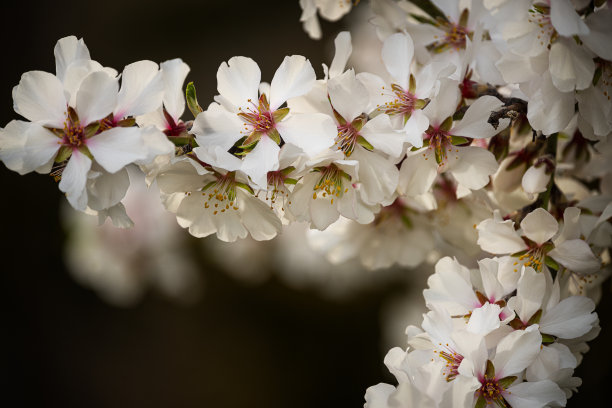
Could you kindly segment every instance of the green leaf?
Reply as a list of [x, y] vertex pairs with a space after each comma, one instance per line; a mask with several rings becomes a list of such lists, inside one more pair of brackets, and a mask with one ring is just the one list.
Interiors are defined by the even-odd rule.
[[193, 82], [188, 82], [186, 89], [186, 102], [189, 109], [193, 115], [195, 117], [204, 110], [198, 104], [195, 86]]

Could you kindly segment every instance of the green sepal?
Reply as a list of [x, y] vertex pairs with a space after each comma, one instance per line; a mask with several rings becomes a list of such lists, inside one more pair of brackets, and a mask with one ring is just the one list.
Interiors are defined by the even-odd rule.
[[289, 184], [293, 185], [297, 184], [298, 180], [293, 178], [286, 178], [283, 180], [284, 184]]
[[495, 378], [495, 369], [493, 363], [489, 360], [487, 360], [485, 375], [486, 378], [491, 379]]
[[136, 125], [136, 119], [132, 117], [128, 117], [128, 118], [123, 119], [118, 122], [117, 121], [117, 126], [122, 127], [131, 127]]
[[412, 13], [409, 13], [410, 17], [414, 18], [416, 20], [420, 23], [425, 24], [429, 24], [435, 26], [437, 26], [437, 23], [433, 20], [429, 18]]
[[466, 27], [468, 25], [469, 15], [469, 9], [465, 8], [462, 12], [459, 18], [458, 26], [462, 27]]
[[99, 129], [100, 127], [100, 123], [96, 121], [91, 123], [83, 129], [83, 134], [85, 138], [89, 138], [95, 135]]
[[370, 151], [374, 150], [374, 148], [363, 136], [359, 135], [356, 140], [358, 144]]
[[451, 141], [452, 145], [460, 145], [467, 144], [470, 142], [465, 137], [457, 136], [453, 136], [455, 135], [451, 136]]
[[413, 94], [414, 95], [416, 91], [416, 80], [413, 74], [410, 74], [409, 81], [409, 90], [408, 88], [409, 93]]
[[541, 335], [543, 344], [550, 344], [555, 342], [555, 337], [551, 335], [545, 334], [542, 333]]
[[561, 268], [560, 267], [559, 265], [555, 260], [548, 256], [546, 256], [545, 259], [545, 264], [549, 267], [557, 271]]
[[428, 98], [424, 98], [426, 99], [419, 99], [415, 100], [414, 107], [414, 109], [423, 109], [430, 103], [430, 99]]
[[235, 182], [234, 184], [238, 187], [239, 187], [248, 192], [254, 195], [254, 190], [247, 184], [239, 182]]
[[204, 110], [198, 104], [195, 86], [193, 82], [189, 82], [186, 87], [186, 102], [189, 109], [193, 115], [195, 117]]
[[79, 152], [80, 152], [85, 155], [90, 159], [92, 160], [94, 159], [92, 154], [87, 147], [88, 146], [82, 146], [78, 148]]
[[336, 120], [341, 126], [345, 126], [347, 122], [346, 121], [332, 106], [332, 109], [334, 116]]
[[447, 132], [451, 129], [453, 122], [452, 116], [446, 118], [438, 128], [444, 131]]
[[276, 110], [272, 114], [272, 116], [275, 123], [277, 123], [281, 121], [286, 117], [290, 110], [288, 107], [287, 107]]
[[487, 402], [483, 395], [479, 395], [479, 396], [475, 404], [474, 408], [486, 408], [487, 404]]
[[270, 129], [272, 130], [268, 131], [267, 136], [272, 140], [278, 145], [282, 144], [281, 143], [281, 137], [279, 132], [275, 129]]
[[501, 379], [497, 380], [498, 385], [502, 387], [504, 389], [506, 389], [519, 377], [515, 376], [508, 376]]
[[[422, 147], [428, 147], [430, 144], [430, 139], [423, 139], [423, 143]], [[418, 148], [415, 148], [413, 147], [414, 150], [418, 150]]]
[[539, 323], [543, 312], [542, 313], [542, 309], [540, 309], [534, 313], [528, 321], [528, 325], [538, 324]]
[[280, 171], [285, 176], [289, 174], [295, 170], [295, 168], [294, 166], [290, 166], [286, 168], [285, 168]]
[[245, 139], [239, 147], [238, 145], [239, 148], [246, 149], [254, 147], [254, 146], [260, 139], [263, 134], [263, 133], [255, 131], [248, 136], [246, 140]]
[[603, 73], [603, 68], [600, 66], [596, 68], [592, 81], [593, 86], [596, 86], [600, 79]]
[[406, 214], [402, 214], [401, 216], [401, 220], [404, 225], [407, 229], [412, 229], [413, 225], [411, 220], [410, 219]]
[[167, 138], [176, 146], [184, 146], [189, 144], [191, 139], [190, 137], [185, 137], [179, 136], [181, 137], [173, 137]]
[[59, 163], [63, 162], [69, 158], [72, 154], [73, 149], [69, 146], [61, 146], [54, 160], [55, 163]]
[[512, 257], [517, 257], [521, 256], [525, 254], [530, 250], [527, 249], [522, 251], [516, 252], [510, 255]]
[[360, 131], [363, 127], [367, 121], [367, 118], [363, 114], [355, 118], [351, 124], [353, 128], [357, 131]]

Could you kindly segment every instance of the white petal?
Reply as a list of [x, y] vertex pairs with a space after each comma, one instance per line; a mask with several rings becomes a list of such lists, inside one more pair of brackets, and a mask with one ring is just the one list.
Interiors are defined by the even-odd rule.
[[376, 384], [378, 385], [368, 387], [365, 394], [365, 401], [364, 408], [386, 408], [390, 405], [388, 401], [390, 397], [395, 391], [395, 387], [389, 384], [383, 383]]
[[570, 270], [582, 274], [586, 274], [595, 272], [601, 268], [601, 261], [594, 255], [592, 250], [586, 242], [580, 239], [571, 239], [561, 243], [548, 253], [549, 255], [559, 263]]
[[457, 108], [461, 96], [457, 81], [448, 79], [440, 80], [440, 89], [438, 93], [425, 108], [424, 112], [430, 120], [430, 123], [437, 126], [441, 124], [445, 119], [453, 115]]
[[185, 98], [183, 90], [183, 84], [187, 75], [190, 71], [190, 67], [179, 58], [160, 63], [160, 69], [162, 73], [164, 87], [163, 102], [165, 108], [175, 121], [176, 122], [183, 114], [185, 107]]
[[542, 306], [546, 289], [546, 282], [544, 273], [538, 273], [532, 268], [526, 267], [518, 282], [515, 312], [518, 314], [522, 321], [526, 323]]
[[0, 128], [0, 161], [4, 162], [5, 166], [11, 170], [17, 172], [22, 175], [28, 172], [24, 167], [24, 145], [26, 141], [26, 132], [32, 124], [31, 123], [18, 120], [11, 120], [4, 129]]
[[592, 81], [595, 70], [595, 64], [592, 58], [592, 54], [588, 52], [582, 47], [576, 44], [573, 38], [555, 42], [551, 47], [549, 57], [550, 58], [549, 69], [552, 81], [556, 88], [563, 92], [570, 92], [575, 89], [580, 90], [585, 89], [590, 86]]
[[510, 386], [504, 394], [504, 397], [512, 407], [531, 408], [541, 408], [547, 406], [551, 403], [555, 403], [555, 406], [566, 406], [566, 398], [565, 393], [561, 390], [557, 384], [549, 380], [544, 380], [535, 382], [524, 382]]
[[261, 72], [256, 62], [250, 58], [238, 56], [239, 57], [232, 57], [227, 63], [223, 62], [220, 66], [217, 72], [217, 89], [219, 93], [237, 108], [245, 106], [250, 102], [257, 103], [258, 97], [258, 90], [261, 79]]
[[509, 119], [503, 119], [499, 121], [499, 126], [496, 130], [492, 125], [487, 122], [492, 112], [497, 110], [504, 105], [497, 97], [486, 95], [479, 98], [470, 105], [462, 120], [451, 129], [450, 133], [454, 135], [475, 138], [489, 138], [504, 130], [510, 123]]
[[339, 33], [336, 37], [334, 41], [335, 47], [335, 54], [329, 69], [329, 77], [333, 78], [339, 75], [344, 71], [347, 62], [352, 52], [351, 36], [349, 31], [344, 31]]
[[343, 74], [330, 79], [327, 84], [328, 94], [333, 108], [349, 123], [366, 110], [369, 102], [369, 95], [367, 90], [363, 84], [355, 78], [355, 74], [353, 70], [348, 70]]
[[103, 71], [99, 71], [89, 74], [82, 82], [76, 95], [76, 110], [78, 114], [81, 125], [85, 126], [90, 123], [104, 118], [114, 111], [117, 102], [118, 86], [118, 81]]
[[557, 0], [550, 3], [550, 16], [551, 22], [557, 32], [558, 33], [563, 36], [569, 37], [573, 35], [586, 35], [590, 32], [588, 27], [578, 14], [570, 0]]
[[525, 244], [515, 231], [514, 226], [514, 222], [510, 220], [503, 221], [496, 210], [495, 218], [487, 219], [478, 224], [477, 228], [479, 236], [477, 243], [483, 250], [495, 254], [505, 254], [517, 252], [525, 249]]
[[412, 196], [417, 196], [426, 193], [431, 187], [436, 178], [438, 166], [432, 156], [426, 157], [422, 156], [428, 152], [428, 149], [421, 149], [414, 152], [408, 152], [401, 166], [400, 171], [398, 187], [398, 191], [403, 195]]
[[398, 182], [399, 176], [399, 172], [394, 163], [374, 152], [370, 152], [358, 146], [354, 151], [351, 157], [359, 162], [358, 174], [361, 185], [360, 194], [365, 203], [373, 205], [389, 200], [395, 192]]
[[216, 104], [211, 104], [207, 110], [197, 115], [190, 133], [196, 135], [196, 140], [199, 146], [210, 148], [219, 147], [227, 151], [243, 136], [242, 132], [244, 124], [236, 114], [230, 112]]
[[117, 99], [117, 105], [114, 111], [114, 117], [118, 120], [125, 117], [142, 115], [156, 110], [161, 106], [164, 89], [163, 85], [162, 75], [157, 64], [151, 61], [143, 60], [127, 65], [124, 69], [122, 75], [122, 84]]
[[337, 128], [332, 118], [324, 114], [318, 113], [311, 114], [299, 114], [291, 115], [281, 122], [277, 124], [277, 129], [286, 143], [290, 143], [300, 148], [311, 157], [334, 145], [336, 134], [337, 136]]
[[529, 95], [528, 108], [527, 116], [530, 124], [535, 130], [540, 130], [546, 135], [561, 131], [567, 126], [574, 113], [575, 98], [573, 92], [564, 93], [559, 91], [553, 84], [551, 78], [550, 73], [547, 72], [539, 78], [534, 81], [538, 86], [536, 91]]
[[487, 302], [481, 307], [473, 310], [467, 325], [466, 330], [472, 333], [479, 334], [484, 336], [496, 329], [500, 327], [500, 321], [499, 316], [501, 309], [498, 304], [491, 304]]
[[543, 244], [552, 238], [558, 232], [558, 223], [552, 215], [542, 208], [537, 208], [537, 209], [528, 214], [521, 222], [520, 226], [524, 235], [531, 240], [538, 244]]
[[546, 173], [546, 165], [541, 165], [538, 167], [532, 166], [527, 170], [523, 176], [522, 181], [522, 185], [523, 189], [526, 193], [533, 194], [537, 194], [546, 191], [551, 176]]
[[315, 84], [316, 76], [311, 64], [305, 57], [298, 55], [284, 57], [285, 58], [275, 73], [271, 83], [270, 98], [270, 108], [274, 110], [278, 109], [288, 99], [307, 94]]
[[61, 192], [66, 193], [66, 197], [70, 204], [77, 210], [84, 211], [87, 206], [87, 198], [86, 183], [88, 173], [91, 167], [92, 161], [85, 155], [75, 149], [72, 154], [62, 174], [61, 180], [58, 186]]
[[422, 110], [415, 110], [411, 115], [404, 127], [402, 131], [406, 134], [405, 141], [409, 142], [413, 147], [420, 148], [423, 146], [423, 137], [424, 133], [429, 126], [429, 121], [428, 117], [424, 114]]
[[57, 77], [49, 73], [40, 71], [31, 71], [23, 74], [18, 85], [13, 88], [13, 93], [14, 111], [33, 122], [39, 122], [44, 126], [49, 126], [62, 129], [66, 117], [67, 101], [64, 92], [63, 85]]
[[130, 180], [126, 168], [113, 174], [102, 171], [101, 175], [93, 179], [88, 180], [87, 186], [88, 196], [88, 207], [97, 211], [108, 209], [118, 204], [124, 198], [130, 184]]
[[595, 305], [591, 299], [584, 296], [571, 296], [561, 301], [555, 306], [544, 313], [540, 321], [540, 329], [542, 333], [550, 334], [565, 339], [570, 339], [579, 337], [587, 333], [598, 320], [597, 314], [594, 313]]
[[[338, 219], [340, 215], [337, 202], [334, 206], [329, 199], [318, 197], [315, 199], [310, 198], [310, 217], [312, 225], [319, 230], [324, 230]], [[345, 217], [356, 218], [352, 207], [350, 212], [344, 211], [341, 212]], [[349, 195], [345, 193], [342, 198], [337, 200], [341, 202]], [[350, 193], [353, 189], [348, 189]]]
[[267, 172], [278, 170], [279, 164], [279, 155], [280, 147], [271, 139], [267, 136], [263, 135], [253, 150], [246, 155], [242, 162], [241, 170], [251, 178], [253, 182], [263, 189], [267, 189]]
[[54, 51], [57, 77], [62, 81], [64, 80], [67, 67], [76, 61], [83, 61], [90, 60], [90, 55], [87, 47], [82, 39], [78, 39], [74, 36], [69, 36], [60, 39], [56, 44]]
[[156, 180], [160, 191], [166, 194], [181, 192], [190, 192], [198, 190], [205, 186], [207, 182], [203, 176], [197, 172], [191, 160], [182, 160], [160, 171]]
[[[360, 132], [360, 133], [376, 150], [384, 153], [395, 159], [397, 159], [403, 152], [403, 146], [405, 139], [405, 134], [402, 132], [395, 131], [392, 127], [389, 117], [385, 114], [381, 114], [367, 122]], [[419, 135], [419, 140], [422, 140]]]
[[198, 147], [193, 150], [196, 155], [201, 161], [214, 167], [221, 168], [228, 171], [232, 171], [239, 170], [242, 166], [242, 160], [218, 146], [211, 146], [209, 147]]
[[140, 134], [141, 130], [134, 127], [126, 128], [116, 127], [103, 132], [87, 140], [87, 146], [97, 162], [108, 172], [114, 173], [127, 165], [136, 161], [145, 159], [147, 155], [147, 151], [145, 147]]
[[[280, 220], [266, 203], [252, 196], [245, 198], [244, 206], [240, 211], [242, 222], [253, 238], [258, 241], [269, 240], [273, 238], [280, 232], [282, 225]], [[239, 190], [236, 194], [243, 194], [246, 196], [248, 193]]]
[[484, 148], [473, 146], [466, 147], [455, 147], [456, 152], [448, 152], [455, 155], [456, 159], [449, 157], [446, 169], [450, 171], [459, 184], [472, 190], [477, 190], [487, 185], [490, 180], [490, 176], [494, 174], [498, 168], [498, 164], [493, 154]]
[[174, 157], [175, 145], [171, 142], [168, 139], [164, 133], [154, 126], [149, 126], [145, 127], [141, 127], [141, 136], [143, 144], [147, 153], [144, 159], [137, 162], [137, 164], [142, 165], [150, 164], [159, 156], [163, 156]]
[[408, 33], [397, 33], [390, 36], [385, 40], [382, 51], [382, 58], [386, 68], [392, 77], [404, 90], [408, 90], [410, 71], [410, 67], [414, 53], [414, 45], [412, 39]]
[[427, 305], [438, 305], [446, 310], [452, 315], [463, 315], [471, 311], [475, 307], [481, 306], [474, 292], [469, 275], [469, 271], [455, 260], [445, 257], [437, 262], [435, 268], [435, 273], [429, 277], [427, 282], [429, 287], [423, 293]]
[[603, 8], [589, 15], [585, 20], [590, 30], [590, 33], [580, 38], [586, 46], [602, 58], [609, 61], [612, 60], [612, 47], [609, 46], [612, 41], [612, 26], [610, 22], [612, 19], [612, 9], [608, 8]]
[[34, 170], [50, 161], [56, 154], [60, 147], [60, 139], [47, 129], [37, 124], [32, 124], [27, 130], [25, 135], [26, 139], [23, 149], [23, 163], [25, 172], [29, 172]]
[[512, 332], [501, 340], [498, 344], [493, 362], [495, 368], [496, 376], [500, 377], [504, 377], [518, 374], [530, 365], [536, 358], [540, 350], [542, 340], [540, 332], [537, 325], [532, 325], [525, 330]]

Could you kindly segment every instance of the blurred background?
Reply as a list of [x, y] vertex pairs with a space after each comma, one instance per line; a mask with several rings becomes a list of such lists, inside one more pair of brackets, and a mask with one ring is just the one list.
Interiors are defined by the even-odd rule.
[[[2, 301], [3, 305], [2, 394], [6, 406], [121, 407], [350, 407], [361, 406], [366, 388], [379, 382], [394, 382], [382, 363], [385, 352], [393, 345], [405, 347], [403, 329], [408, 324], [419, 324], [423, 301], [420, 291], [428, 271], [392, 270], [365, 272], [356, 264], [333, 267], [309, 251], [299, 228], [286, 234], [290, 238], [263, 243], [221, 244], [213, 237], [197, 241], [153, 207], [139, 214], [129, 213], [142, 228], [121, 236], [110, 229], [94, 230], [95, 220], [75, 218], [51, 177], [34, 174], [19, 176], [0, 165], [1, 211]], [[53, 48], [59, 38], [72, 34], [84, 38], [93, 59], [118, 70], [135, 60], [148, 59], [159, 62], [180, 56], [192, 69], [186, 81], [195, 81], [201, 105], [207, 105], [216, 93], [216, 72], [220, 63], [237, 54], [252, 57], [260, 64], [263, 80], [269, 81], [285, 55], [300, 54], [310, 59], [318, 75], [322, 75], [321, 62], [331, 63], [334, 35], [348, 28], [353, 14], [336, 23], [322, 22], [324, 39], [314, 42], [302, 31], [298, 0], [171, 1], [109, 0], [97, 2], [4, 2], [0, 7], [3, 54], [0, 88], [0, 126], [19, 117], [12, 110], [11, 89], [28, 70], [55, 71]], [[608, 282], [599, 308], [602, 332], [576, 373], [585, 383], [567, 406], [577, 407], [606, 402], [612, 377], [612, 302]], [[133, 201], [155, 202], [154, 194], [149, 201], [145, 192], [135, 193]], [[378, 60], [378, 52], [360, 56], [362, 60]], [[99, 260], [95, 267], [86, 267], [93, 258]]]

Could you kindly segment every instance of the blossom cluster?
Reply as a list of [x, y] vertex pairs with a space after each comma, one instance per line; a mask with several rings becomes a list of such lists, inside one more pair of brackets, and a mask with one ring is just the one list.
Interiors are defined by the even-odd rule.
[[[215, 236], [230, 243], [249, 236], [258, 241], [271, 240], [289, 223], [307, 223], [313, 245], [335, 263], [357, 258], [370, 269], [438, 262], [424, 294], [429, 310], [421, 329], [408, 327], [409, 351], [393, 349], [385, 360], [400, 386], [378, 385], [366, 393], [367, 406], [562, 406], [580, 382], [571, 374], [598, 328], [594, 309], [602, 281], [608, 276], [612, 241], [612, 146], [608, 137], [612, 130], [612, 33], [610, 4], [601, 1], [529, 0], [414, 1], [371, 0], [372, 21], [381, 46], [376, 52], [376, 74], [348, 68], [353, 48], [350, 32], [342, 32], [335, 38], [335, 56], [318, 77], [310, 61], [299, 54], [285, 57], [269, 82], [263, 82], [259, 65], [251, 58], [238, 55], [219, 65], [215, 100], [201, 107], [193, 84], [183, 85], [190, 68], [180, 58], [164, 62], [140, 61], [127, 65], [121, 73], [92, 60], [84, 41], [71, 36], [59, 40], [55, 48], [56, 72], [27, 71], [13, 91], [14, 110], [28, 121], [14, 120], [0, 131], [0, 161], [20, 175], [34, 171], [53, 176], [72, 207], [124, 228], [133, 225], [122, 202], [131, 182], [127, 168], [139, 166], [149, 185], [157, 185], [164, 207], [195, 237]], [[316, 14], [335, 21], [354, 7], [350, 1], [304, 0], [302, 20], [311, 36], [321, 36]], [[480, 260], [482, 251], [504, 257]]]

